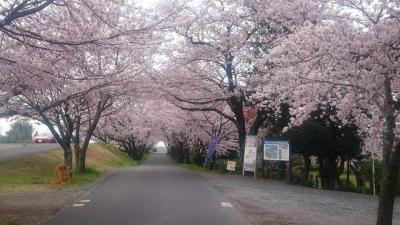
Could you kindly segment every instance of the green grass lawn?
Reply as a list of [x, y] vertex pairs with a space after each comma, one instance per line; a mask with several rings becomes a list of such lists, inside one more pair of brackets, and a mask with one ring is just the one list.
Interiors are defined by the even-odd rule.
[[[18, 191], [35, 190], [52, 187], [51, 183], [55, 167], [60, 164], [63, 164], [63, 154], [62, 150], [46, 153], [22, 157], [14, 160], [4, 161], [0, 162], [0, 191]], [[87, 168], [86, 172], [78, 174], [73, 171], [72, 181], [72, 185], [79, 185], [92, 182], [104, 172], [114, 168], [121, 168], [139, 165], [144, 159], [138, 162], [132, 159], [124, 153], [114, 148], [100, 144], [92, 144], [87, 151], [87, 160], [86, 162]]]

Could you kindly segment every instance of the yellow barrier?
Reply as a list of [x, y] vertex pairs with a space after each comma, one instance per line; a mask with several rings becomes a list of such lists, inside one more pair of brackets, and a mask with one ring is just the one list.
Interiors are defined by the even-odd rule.
[[71, 170], [69, 166], [65, 164], [61, 165], [58, 165], [55, 169], [53, 175], [53, 184], [58, 184], [60, 185], [69, 184], [72, 182], [71, 175]]

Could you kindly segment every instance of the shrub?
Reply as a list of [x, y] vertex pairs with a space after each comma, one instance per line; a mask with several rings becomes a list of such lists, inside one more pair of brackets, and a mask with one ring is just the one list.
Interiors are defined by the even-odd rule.
[[[372, 190], [373, 186], [372, 188], [373, 181], [372, 183], [372, 160], [365, 160], [360, 162], [360, 166], [359, 171], [365, 178], [368, 183], [369, 183], [369, 187], [368, 188]], [[382, 172], [383, 162], [380, 160], [375, 160], [375, 174], [376, 188], [376, 192], [379, 193], [380, 189], [380, 183], [382, 176]], [[397, 183], [397, 194], [400, 194], [400, 176]]]
[[203, 166], [205, 161], [205, 156], [201, 153], [203, 152], [195, 152], [192, 158], [192, 162], [196, 164], [196, 165]]

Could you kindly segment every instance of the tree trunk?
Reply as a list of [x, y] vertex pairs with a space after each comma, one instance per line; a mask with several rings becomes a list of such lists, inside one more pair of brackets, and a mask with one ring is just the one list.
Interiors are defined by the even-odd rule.
[[358, 167], [354, 165], [350, 165], [350, 167], [354, 174], [356, 178], [356, 185], [357, 187], [361, 187], [362, 185], [362, 177], [360, 173], [357, 168], [358, 168]]
[[347, 159], [346, 168], [346, 186], [348, 190], [350, 187], [350, 161], [351, 160]]
[[64, 163], [69, 166], [70, 169], [72, 169], [72, 151], [71, 147], [65, 147], [64, 149], [63, 147], [64, 153]]
[[[74, 128], [73, 124], [70, 123], [69, 117], [66, 118], [67, 122], [66, 127], [67, 129], [64, 131], [58, 127], [58, 131], [56, 130], [52, 121], [43, 113], [39, 113], [43, 120], [42, 121], [48, 128], [52, 134], [56, 139], [59, 145], [63, 148], [64, 154], [64, 163], [67, 164], [72, 170], [72, 151], [70, 146], [71, 140], [71, 136]], [[57, 124], [59, 125], [62, 123], [59, 121], [57, 121]], [[65, 111], [68, 111], [68, 105], [65, 109]]]
[[309, 176], [311, 168], [311, 160], [309, 155], [303, 155], [304, 163], [303, 177], [303, 181], [307, 181], [309, 180]]
[[256, 161], [255, 176], [258, 177], [262, 177], [262, 173], [261, 172], [263, 168], [263, 160], [264, 162], [263, 155], [263, 143], [264, 137], [262, 137], [258, 135], [257, 138], [257, 144], [256, 157]]
[[190, 153], [189, 149], [186, 149], [186, 155], [185, 160], [188, 165], [190, 162]]
[[266, 166], [266, 161], [264, 160], [262, 160], [262, 175], [264, 179], [267, 179]]
[[75, 144], [74, 146], [75, 154], [75, 158], [76, 162], [75, 167], [76, 172], [79, 173], [85, 172], [86, 168], [85, 166], [86, 152], [83, 148], [81, 148], [79, 144]]
[[76, 171], [77, 173], [81, 173], [86, 171], [86, 167], [85, 163], [86, 161], [85, 158], [86, 160], [86, 155], [84, 151], [78, 151], [76, 158]]
[[393, 94], [391, 86], [391, 78], [387, 75], [385, 75], [384, 84], [384, 107], [383, 111], [385, 124], [385, 128], [383, 132], [383, 165], [381, 185], [380, 193], [379, 198], [379, 204], [377, 214], [377, 225], [391, 225], [393, 216], [393, 208], [394, 204], [397, 180], [399, 172], [400, 152], [398, 144], [394, 144], [395, 142], [395, 131], [396, 125], [394, 108], [392, 107]]
[[238, 137], [240, 152], [240, 159], [243, 166], [245, 149], [246, 135], [246, 130], [244, 117], [243, 106], [243, 101], [236, 96], [232, 96], [230, 99], [229, 104], [231, 109], [235, 116], [236, 120], [236, 125], [238, 132]]
[[249, 135], [257, 135], [260, 128], [263, 124], [267, 117], [267, 116], [264, 110], [258, 109], [256, 117], [254, 121], [249, 128]]
[[75, 169], [77, 173], [79, 173], [78, 170], [79, 153], [79, 150], [76, 148], [80, 148], [78, 147], [75, 145], [74, 144], [74, 148], [75, 162]]
[[319, 160], [319, 167], [321, 182], [321, 188], [324, 189], [334, 189], [337, 170], [337, 166], [335, 158], [331, 157], [319, 157], [318, 162]]
[[293, 155], [291, 154], [289, 154], [288, 173], [288, 181], [289, 183], [293, 183]]
[[397, 180], [399, 173], [399, 167], [391, 165], [384, 165], [382, 170], [383, 174], [381, 185], [381, 189], [379, 197], [379, 203], [377, 219], [377, 225], [392, 225], [393, 208], [394, 204], [397, 184]]
[[246, 136], [246, 132], [244, 124], [243, 125], [242, 127], [238, 127], [238, 137], [239, 141], [240, 155], [240, 161], [243, 166], [244, 160], [245, 148]]

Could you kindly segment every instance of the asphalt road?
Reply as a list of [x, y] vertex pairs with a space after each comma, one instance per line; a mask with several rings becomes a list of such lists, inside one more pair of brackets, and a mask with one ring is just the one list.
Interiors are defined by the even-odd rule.
[[249, 225], [247, 219], [225, 200], [221, 196], [206, 180], [196, 173], [172, 165], [164, 154], [153, 154], [143, 165], [136, 168], [123, 170], [107, 178], [97, 189], [78, 200], [73, 206], [66, 207], [56, 216], [49, 221], [47, 225]]
[[52, 150], [56, 150], [61, 148], [58, 144], [48, 144], [42, 143], [44, 144], [0, 144], [0, 161], [13, 159], [24, 155], [34, 154], [39, 153], [48, 152]]

